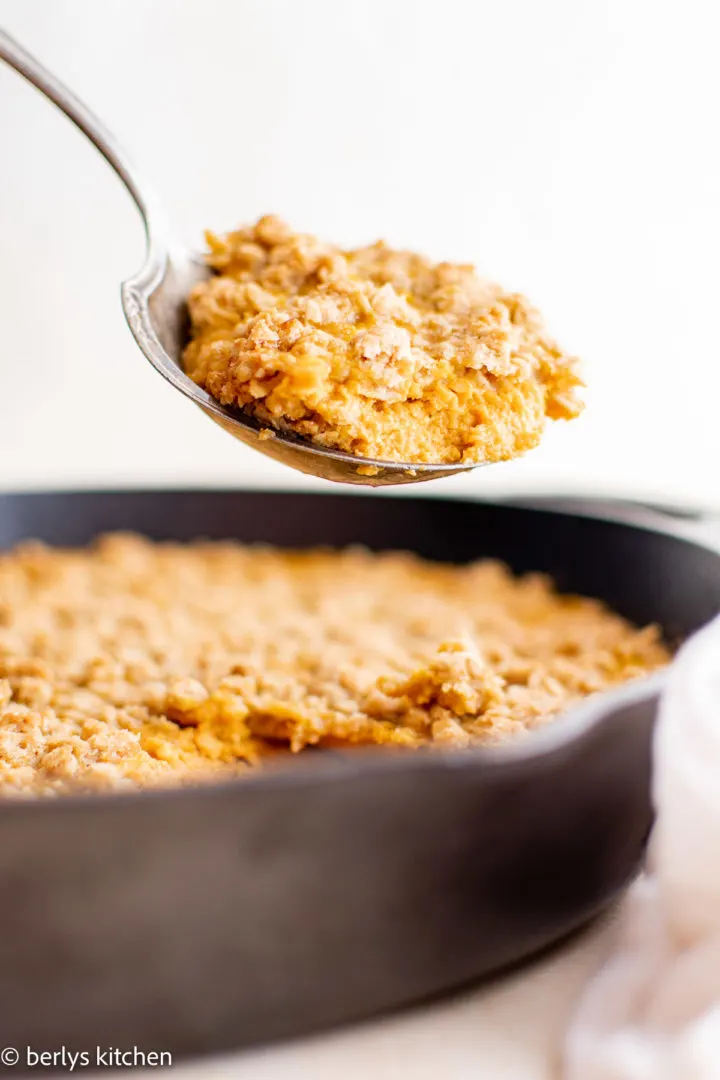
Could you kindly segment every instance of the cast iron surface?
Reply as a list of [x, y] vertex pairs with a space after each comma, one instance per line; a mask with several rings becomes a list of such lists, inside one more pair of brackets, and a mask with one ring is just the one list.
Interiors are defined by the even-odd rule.
[[[659, 682], [655, 680], [589, 701], [530, 740], [493, 751], [389, 757], [378, 753], [307, 754], [290, 767], [204, 790], [0, 803], [0, 1044], [49, 1047], [139, 1046], [188, 1055], [296, 1035], [416, 1001], [497, 970], [561, 938], [601, 909], [635, 870], [649, 826], [649, 743]], [[671, 638], [686, 636], [720, 610], [720, 554], [666, 531], [540, 509], [428, 499], [240, 493], [142, 493], [0, 496], [0, 547], [32, 535], [53, 543], [83, 543], [102, 530], [131, 528], [156, 538], [231, 537], [290, 545], [361, 542], [376, 548], [402, 547], [449, 561], [499, 555], [518, 570], [552, 572], [562, 587], [598, 595], [636, 621], [658, 620]]]

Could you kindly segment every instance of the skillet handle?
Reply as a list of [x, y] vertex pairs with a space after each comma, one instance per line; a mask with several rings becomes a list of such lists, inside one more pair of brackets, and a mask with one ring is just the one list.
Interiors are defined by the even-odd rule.
[[609, 519], [643, 527], [673, 533], [711, 548], [720, 551], [720, 511], [611, 497], [532, 496], [528, 498], [520, 497], [505, 501], [535, 508]]

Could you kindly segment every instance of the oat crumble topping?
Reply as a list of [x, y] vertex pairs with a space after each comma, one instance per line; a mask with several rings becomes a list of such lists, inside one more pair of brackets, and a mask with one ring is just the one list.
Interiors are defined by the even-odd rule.
[[566, 355], [549, 336], [539, 314], [525, 299], [478, 277], [473, 266], [432, 262], [414, 253], [393, 250], [382, 242], [348, 252], [305, 234], [295, 233], [277, 217], [265, 216], [252, 227], [219, 236], [208, 232], [208, 263], [216, 273], [190, 293], [191, 341], [184, 352], [184, 364], [191, 377], [224, 405], [240, 407], [271, 428], [294, 432], [328, 448], [378, 460], [441, 464], [491, 462], [513, 458], [538, 444], [547, 419], [573, 419], [583, 408], [576, 392], [581, 385], [575, 358]]
[[638, 630], [595, 600], [557, 594], [548, 580], [535, 574], [516, 580], [502, 564], [486, 561], [462, 567], [430, 563], [407, 553], [370, 554], [367, 550], [287, 552], [232, 543], [154, 544], [133, 535], [105, 536], [87, 550], [55, 550], [32, 542], [0, 556], [0, 794], [61, 794], [82, 787], [106, 790], [207, 781], [239, 773], [281, 751], [375, 743], [412, 748], [432, 743], [455, 747], [505, 739], [539, 725], [582, 697], [645, 674], [669, 662], [655, 627]]

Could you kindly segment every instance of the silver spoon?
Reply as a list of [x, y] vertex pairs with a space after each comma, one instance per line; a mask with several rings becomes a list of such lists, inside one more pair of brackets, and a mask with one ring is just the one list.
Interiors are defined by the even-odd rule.
[[154, 199], [117, 142], [96, 116], [67, 88], [8, 34], [0, 30], [0, 57], [57, 106], [90, 139], [124, 183], [143, 220], [146, 237], [146, 258], [139, 271], [121, 285], [122, 304], [127, 323], [140, 349], [156, 370], [168, 381], [233, 436], [269, 457], [304, 473], [334, 481], [375, 486], [415, 483], [465, 471], [478, 466], [451, 464], [409, 464], [376, 460], [324, 449], [291, 434], [276, 432], [272, 438], [260, 439], [261, 424], [238, 409], [224, 407], [190, 379], [182, 368], [181, 357], [187, 338], [186, 298], [193, 285], [211, 274], [201, 257], [169, 243], [162, 215]]

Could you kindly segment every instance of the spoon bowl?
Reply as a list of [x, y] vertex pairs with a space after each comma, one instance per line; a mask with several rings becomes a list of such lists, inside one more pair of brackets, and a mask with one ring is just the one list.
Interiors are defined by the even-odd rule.
[[291, 433], [277, 432], [268, 438], [267, 426], [241, 410], [224, 406], [191, 379], [182, 368], [182, 354], [188, 335], [187, 296], [194, 285], [209, 276], [210, 272], [201, 257], [181, 250], [167, 252], [157, 245], [149, 248], [147, 261], [137, 274], [121, 286], [122, 305], [128, 325], [143, 354], [160, 374], [230, 434], [252, 448], [303, 473], [333, 481], [370, 486], [382, 486], [415, 483], [464, 471], [477, 466], [452, 464], [407, 464], [364, 458], [320, 447]]
[[479, 464], [415, 464], [370, 459], [323, 448], [290, 433], [276, 431], [268, 438], [266, 427], [239, 409], [225, 407], [194, 382], [182, 368], [182, 352], [187, 340], [188, 321], [186, 299], [193, 285], [211, 274], [201, 257], [170, 244], [162, 213], [125, 153], [103, 123], [68, 88], [5, 32], [0, 31], [0, 57], [52, 102], [93, 142], [124, 184], [142, 217], [146, 236], [146, 258], [140, 270], [121, 285], [122, 306], [129, 327], [144, 356], [161, 375], [231, 435], [261, 453], [302, 472], [328, 480], [376, 487], [420, 482], [477, 468]]

